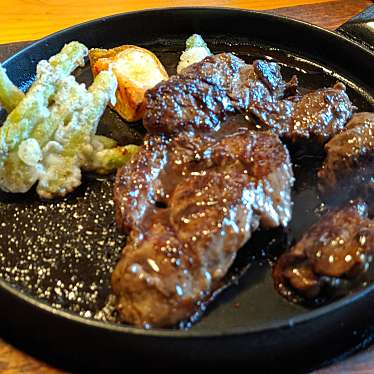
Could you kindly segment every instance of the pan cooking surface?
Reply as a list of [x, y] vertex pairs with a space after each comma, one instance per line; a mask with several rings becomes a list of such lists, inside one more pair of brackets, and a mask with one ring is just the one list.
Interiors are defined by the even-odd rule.
[[[87, 175], [81, 187], [66, 199], [42, 202], [33, 191], [23, 195], [13, 195], [0, 192], [0, 277], [21, 291], [53, 306], [85, 317], [112, 322], [116, 322], [116, 315], [110, 295], [110, 276], [127, 238], [116, 230], [114, 219], [114, 204], [112, 198], [112, 187], [114, 176], [104, 178]], [[192, 328], [198, 330], [216, 330], [217, 326], [234, 327], [246, 326], [250, 327], [276, 320], [288, 319], [306, 312], [307, 308], [286, 302], [274, 289], [271, 276], [271, 265], [278, 255], [297, 239], [313, 223], [317, 221], [325, 208], [317, 196], [315, 174], [323, 158], [316, 154], [299, 154], [293, 161], [296, 180], [293, 194], [294, 208], [293, 219], [287, 231], [275, 230], [257, 232], [239, 253], [238, 258], [226, 279], [237, 283], [226, 290], [211, 303], [203, 317]], [[230, 50], [249, 63], [258, 58], [274, 59], [281, 64], [284, 78], [289, 79], [294, 73], [298, 76], [301, 88], [306, 91], [334, 84], [339, 78], [348, 86], [348, 95], [360, 111], [374, 111], [373, 103], [350, 82], [334, 75], [330, 70], [284, 52], [248, 45], [206, 40], [214, 53]], [[144, 130], [139, 124], [131, 125], [124, 124], [114, 112], [107, 108], [98, 131], [116, 138], [120, 143], [141, 143]], [[175, 72], [179, 56], [184, 47], [183, 40], [166, 40], [144, 46], [152, 50], [160, 59], [170, 74]], [[77, 79], [89, 84], [91, 77], [88, 65], [77, 72]], [[238, 280], [238, 273], [248, 266], [249, 270]]]

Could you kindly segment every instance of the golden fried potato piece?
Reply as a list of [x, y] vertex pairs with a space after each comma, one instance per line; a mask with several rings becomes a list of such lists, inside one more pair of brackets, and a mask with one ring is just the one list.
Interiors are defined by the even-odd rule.
[[124, 45], [111, 49], [91, 49], [89, 53], [90, 62], [93, 75], [96, 76], [101, 70], [107, 70], [110, 66], [118, 81], [118, 87], [116, 93], [117, 104], [113, 108], [127, 121], [136, 121], [142, 118], [144, 111], [144, 95], [146, 90], [153, 87], [162, 80], [168, 80], [168, 75], [164, 67], [155, 55], [151, 52], [143, 48], [132, 45]]

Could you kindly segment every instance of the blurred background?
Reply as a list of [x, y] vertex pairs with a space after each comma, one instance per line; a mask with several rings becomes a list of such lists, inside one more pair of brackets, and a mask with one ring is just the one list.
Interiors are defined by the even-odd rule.
[[[338, 9], [340, 14], [353, 14], [373, 2], [369, 0], [264, 0], [204, 0], [194, 0], [190, 1], [182, 0], [107, 0], [103, 1], [87, 0], [9, 0], [0, 0], [0, 43], [6, 43], [38, 39], [54, 32], [81, 22], [105, 16], [123, 12], [149, 8], [180, 6], [217, 6], [234, 7], [258, 10], [264, 10], [280, 8], [289, 8], [301, 5], [305, 7], [305, 12], [300, 12], [299, 18], [317, 22], [323, 26], [331, 27], [331, 17], [333, 18]], [[327, 6], [324, 11], [330, 15], [329, 24], [323, 25], [323, 17], [313, 17], [321, 6]]]

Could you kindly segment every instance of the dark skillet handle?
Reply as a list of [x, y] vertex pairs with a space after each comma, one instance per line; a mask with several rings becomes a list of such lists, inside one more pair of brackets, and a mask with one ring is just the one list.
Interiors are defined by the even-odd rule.
[[374, 51], [374, 5], [372, 5], [356, 16], [338, 28], [336, 31], [357, 42], [361, 44]]

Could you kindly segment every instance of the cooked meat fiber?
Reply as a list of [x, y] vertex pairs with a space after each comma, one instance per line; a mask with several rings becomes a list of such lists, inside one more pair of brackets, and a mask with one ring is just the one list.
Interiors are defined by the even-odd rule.
[[290, 195], [293, 178], [288, 152], [276, 136], [269, 133], [241, 130], [236, 133], [216, 138], [197, 136], [193, 138], [183, 133], [170, 140], [161, 136], [147, 137], [143, 147], [130, 164], [123, 166], [118, 172], [115, 186], [116, 218], [119, 227], [131, 234], [122, 256], [112, 276], [112, 285], [118, 301], [117, 308], [123, 321], [140, 326], [171, 326], [192, 316], [215, 290], [233, 262], [239, 249], [250, 237], [252, 232], [260, 225], [267, 227], [286, 226], [290, 220], [292, 206]]
[[325, 195], [330, 195], [339, 190], [339, 195], [349, 199], [355, 195], [363, 192], [368, 185], [374, 186], [374, 113], [359, 113], [354, 115], [346, 127], [344, 131], [333, 137], [325, 146], [327, 156], [321, 169], [318, 174], [319, 180], [319, 189]]
[[374, 221], [367, 218], [367, 205], [359, 200], [341, 209], [328, 213], [316, 224], [309, 229], [297, 244], [280, 257], [273, 270], [273, 278], [276, 289], [285, 297], [294, 300], [296, 295], [300, 295], [308, 299], [314, 298], [328, 294], [341, 288], [346, 290], [352, 282], [366, 271], [374, 253]]
[[333, 87], [316, 90], [301, 97], [295, 96], [297, 89], [297, 78], [293, 77], [287, 85], [282, 78], [279, 65], [275, 63], [259, 60], [250, 65], [228, 52], [211, 56], [183, 70], [181, 74], [160, 83], [148, 91], [145, 96], [146, 107], [143, 123], [150, 134], [175, 134], [185, 130], [190, 133], [216, 131], [224, 125], [228, 115], [239, 112], [253, 115], [266, 130], [270, 130], [281, 136], [294, 142], [300, 140], [311, 139], [323, 143], [342, 130], [352, 115], [354, 108], [345, 91], [345, 86], [339, 82]]
[[265, 129], [270, 129], [282, 137], [293, 142], [301, 140], [310, 140], [325, 143], [333, 136], [343, 130], [352, 115], [354, 108], [345, 91], [345, 86], [341, 83], [337, 83], [333, 88], [325, 88], [314, 91], [294, 100], [276, 100], [252, 104], [250, 111], [259, 121]]
[[249, 65], [237, 57], [229, 53], [223, 53], [217, 55], [209, 56], [202, 61], [192, 65], [183, 70], [181, 74], [173, 77], [166, 81], [161, 82], [152, 89], [148, 90], [145, 96], [146, 108], [143, 123], [149, 133], [157, 134], [161, 133], [168, 134], [175, 134], [185, 130], [190, 133], [215, 131], [219, 130], [227, 115], [237, 112], [247, 112], [250, 106], [255, 103], [259, 106], [266, 102], [283, 98], [285, 91], [293, 91], [293, 87], [298, 81], [294, 79], [287, 86], [282, 78], [279, 65], [273, 62], [261, 61], [255, 61], [253, 65]]

